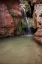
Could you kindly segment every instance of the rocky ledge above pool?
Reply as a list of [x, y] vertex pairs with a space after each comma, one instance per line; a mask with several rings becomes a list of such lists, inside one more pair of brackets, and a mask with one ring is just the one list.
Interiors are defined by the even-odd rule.
[[42, 28], [39, 28], [35, 34], [34, 35], [34, 39], [40, 43], [42, 44]]

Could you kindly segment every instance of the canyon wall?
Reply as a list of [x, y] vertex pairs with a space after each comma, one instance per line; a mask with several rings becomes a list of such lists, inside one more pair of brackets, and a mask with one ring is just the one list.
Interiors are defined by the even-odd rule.
[[21, 16], [22, 16], [21, 9], [19, 5], [20, 1], [19, 3], [19, 0], [1, 0], [0, 3], [0, 37], [11, 36], [15, 35], [14, 34], [14, 31], [17, 30], [20, 20]]

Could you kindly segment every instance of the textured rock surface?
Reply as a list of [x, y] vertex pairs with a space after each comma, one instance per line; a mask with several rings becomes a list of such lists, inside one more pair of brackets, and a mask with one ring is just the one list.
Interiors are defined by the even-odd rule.
[[34, 11], [33, 16], [35, 27], [35, 28], [39, 27], [37, 28], [42, 27], [42, 4], [36, 4], [34, 7]]
[[38, 28], [37, 32], [34, 34], [34, 39], [42, 44], [42, 4], [36, 4], [34, 8], [34, 14], [33, 18], [34, 20], [35, 28]]
[[39, 37], [35, 36], [34, 39], [38, 42], [42, 44], [42, 37]]
[[39, 28], [35, 34], [35, 36], [36, 36], [39, 37], [37, 36], [42, 37], [42, 28]]
[[14, 33], [14, 24], [13, 20], [8, 11], [6, 6], [4, 5], [6, 4], [0, 4], [0, 36], [8, 36]]
[[42, 0], [30, 0], [32, 6], [34, 4], [38, 4], [42, 3]]
[[42, 29], [40, 27], [34, 35], [34, 39], [40, 43], [42, 44]]
[[20, 20], [22, 15], [20, 6], [19, 5], [19, 0], [16, 1], [16, 0], [13, 2], [15, 3], [11, 2], [12, 3], [14, 4], [9, 5], [9, 4], [7, 5], [11, 6], [10, 12], [15, 13], [15, 15], [17, 16], [13, 17], [15, 30], [17, 32]]
[[[10, 36], [14, 34], [14, 32], [15, 28], [18, 28], [18, 26], [20, 19], [22, 15], [21, 13], [21, 9], [19, 5], [19, 0], [8, 0], [10, 1], [6, 0], [2, 0], [1, 2], [0, 0], [0, 37], [3, 36]], [[17, 15], [13, 17], [15, 18], [13, 18], [9, 12], [11, 12], [15, 14]], [[8, 7], [7, 8], [7, 6], [8, 6]], [[18, 29], [16, 29], [16, 30], [17, 30]]]

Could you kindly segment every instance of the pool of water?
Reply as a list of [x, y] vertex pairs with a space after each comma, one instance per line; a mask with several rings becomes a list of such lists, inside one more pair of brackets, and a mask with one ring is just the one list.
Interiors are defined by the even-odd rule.
[[34, 41], [33, 36], [18, 36], [16, 37], [9, 37], [0, 39], [0, 64], [42, 64], [42, 45], [41, 45]]

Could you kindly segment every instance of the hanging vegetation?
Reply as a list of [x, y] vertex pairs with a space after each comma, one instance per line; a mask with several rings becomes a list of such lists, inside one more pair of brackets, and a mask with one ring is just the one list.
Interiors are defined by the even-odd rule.
[[23, 17], [20, 21], [19, 28], [19, 32], [23, 32], [22, 31], [23, 28], [27, 28], [26, 23]]

